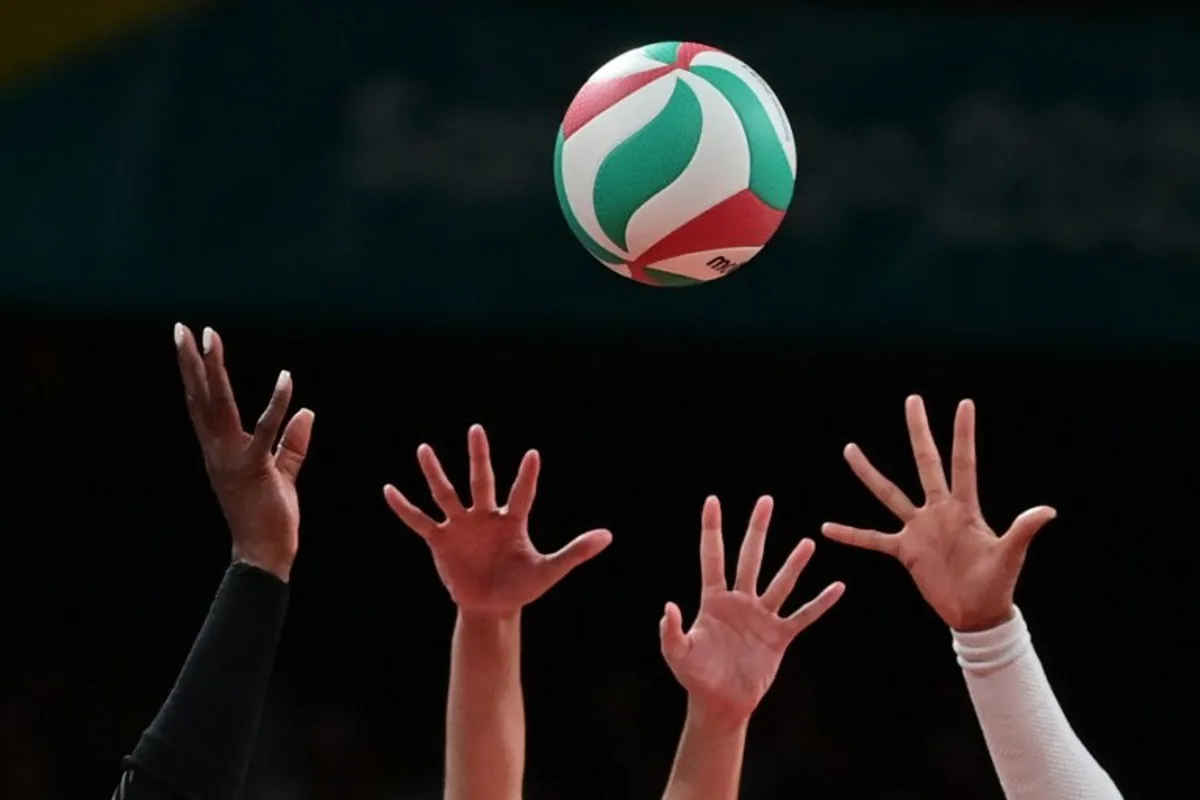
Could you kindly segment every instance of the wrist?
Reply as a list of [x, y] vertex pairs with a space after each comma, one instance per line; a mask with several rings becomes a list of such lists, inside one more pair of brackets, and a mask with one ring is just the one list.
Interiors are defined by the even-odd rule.
[[980, 675], [985, 675], [1000, 669], [1022, 657], [1032, 646], [1028, 629], [1019, 610], [1014, 607], [1012, 619], [986, 630], [974, 631], [952, 630], [953, 648], [960, 666], [966, 671]]
[[689, 696], [687, 708], [686, 721], [687, 727], [708, 733], [735, 737], [744, 735], [748, 727], [750, 714]]
[[460, 627], [472, 630], [491, 630], [499, 632], [506, 632], [520, 628], [520, 611], [502, 614], [483, 613], [459, 608], [457, 612], [457, 622]]
[[1015, 605], [1011, 601], [1004, 606], [993, 609], [984, 609], [963, 615], [950, 626], [955, 631], [963, 633], [971, 633], [992, 630], [1013, 620], [1016, 615]]
[[233, 561], [242, 563], [273, 575], [285, 584], [290, 583], [290, 573], [294, 560], [294, 555], [281, 555], [277, 554], [248, 552], [235, 547], [233, 553]]

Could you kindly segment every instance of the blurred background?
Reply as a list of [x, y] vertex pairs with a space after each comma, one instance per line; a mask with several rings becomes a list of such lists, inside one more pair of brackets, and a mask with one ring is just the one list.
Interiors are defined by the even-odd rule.
[[[292, 605], [249, 798], [423, 800], [440, 796], [443, 704], [453, 612], [420, 541], [390, 516], [379, 494], [385, 480], [423, 495], [413, 453], [426, 440], [464, 477], [466, 426], [487, 424], [502, 481], [531, 445], [546, 458], [533, 538], [547, 549], [594, 525], [612, 528], [616, 545], [526, 612], [524, 669], [529, 721], [529, 798], [641, 798], [662, 792], [685, 701], [659, 657], [656, 624], [668, 598], [696, 612], [698, 515], [705, 494], [721, 494], [732, 536], [760, 493], [778, 498], [767, 569], [826, 519], [887, 527], [891, 522], [840, 461], [841, 445], [854, 439], [906, 488], [917, 488], [903, 429], [902, 397], [923, 392], [942, 442], [960, 396], [978, 400], [984, 510], [996, 528], [1037, 502], [1061, 511], [1034, 548], [1019, 597], [1053, 684], [1078, 733], [1131, 798], [1186, 795], [1194, 742], [1195, 520], [1200, 362], [1200, 25], [1179, 13], [996, 2], [970, 15], [925, 5], [608, 3], [530, 12], [485, 2], [6, 0], [0, 4], [0, 357], [5, 485], [4, 645], [0, 645], [0, 799], [108, 797], [126, 754], [169, 690], [224, 569], [229, 543], [184, 412], [170, 337], [174, 321], [221, 329], [244, 415], [257, 415], [282, 367], [319, 420], [302, 487], [304, 525]], [[585, 77], [618, 52], [664, 38], [706, 41], [749, 61], [777, 90], [796, 130], [799, 170], [796, 197], [781, 233], [746, 270], [703, 288], [659, 291], [618, 278], [585, 255], [561, 218], [551, 184], [551, 150], [560, 115]], [[1001, 796], [944, 629], [894, 563], [822, 543], [800, 594], [844, 578], [847, 599], [794, 645], [750, 732], [744, 798], [964, 799]]]

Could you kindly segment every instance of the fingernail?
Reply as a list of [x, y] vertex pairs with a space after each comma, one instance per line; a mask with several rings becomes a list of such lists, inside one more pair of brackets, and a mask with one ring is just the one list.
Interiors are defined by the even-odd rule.
[[208, 355], [211, 350], [213, 341], [213, 329], [206, 326], [202, 332], [202, 351], [204, 355]]
[[184, 328], [181, 322], [177, 322], [174, 326], [173, 334], [175, 346], [178, 348], [182, 343], [184, 335]]
[[286, 385], [290, 379], [290, 372], [287, 370], [282, 370], [279, 374], [275, 388], [276, 391], [281, 391]]

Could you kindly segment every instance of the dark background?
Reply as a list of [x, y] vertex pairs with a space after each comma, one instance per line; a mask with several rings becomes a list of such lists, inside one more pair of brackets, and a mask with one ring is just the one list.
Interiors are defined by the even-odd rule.
[[[698, 516], [705, 494], [723, 498], [731, 551], [756, 496], [771, 492], [778, 502], [766, 570], [825, 519], [888, 528], [890, 520], [841, 462], [841, 446], [854, 439], [904, 487], [917, 489], [902, 420], [905, 394], [924, 394], [939, 441], [946, 443], [957, 399], [978, 401], [981, 496], [990, 524], [1001, 529], [1025, 507], [1048, 502], [1061, 512], [1033, 548], [1018, 596], [1057, 694], [1079, 735], [1130, 798], [1183, 796], [1192, 780], [1195, 601], [1194, 514], [1200, 363], [1194, 340], [1129, 333], [1140, 345], [1120, 348], [1118, 329], [1091, 347], [1079, 331], [1097, 329], [1079, 273], [1045, 273], [1059, 289], [1080, 280], [1080, 305], [1062, 307], [1062, 336], [1041, 343], [1021, 332], [1021, 312], [977, 320], [982, 337], [882, 324], [838, 293], [811, 300], [839, 323], [782, 334], [693, 323], [685, 337], [660, 324], [581, 326], [469, 324], [444, 286], [416, 323], [400, 313], [380, 324], [381, 295], [367, 321], [289, 318], [287, 296], [305, 276], [281, 260], [262, 276], [260, 295], [278, 294], [278, 302], [220, 301], [203, 283], [223, 267], [214, 256], [209, 273], [189, 272], [200, 300], [130, 288], [133, 308], [83, 299], [69, 280], [0, 304], [0, 415], [6, 464], [3, 596], [7, 634], [0, 646], [0, 799], [107, 797], [130, 750], [174, 680], [228, 559], [228, 540], [184, 412], [170, 335], [174, 321], [221, 330], [244, 418], [258, 415], [281, 368], [294, 373], [297, 402], [317, 410], [313, 447], [301, 481], [302, 549], [251, 797], [421, 800], [440, 796], [444, 696], [453, 612], [421, 542], [390, 516], [379, 491], [387, 480], [424, 499], [413, 452], [422, 440], [435, 445], [454, 478], [464, 480], [466, 426], [488, 426], [500, 481], [510, 481], [522, 451], [537, 446], [546, 462], [532, 526], [536, 544], [550, 550], [592, 526], [613, 529], [615, 545], [525, 612], [524, 673], [529, 729], [529, 798], [653, 798], [663, 789], [685, 702], [658, 654], [657, 621], [668, 598], [694, 614], [698, 597]], [[849, 586], [839, 607], [795, 643], [752, 725], [743, 786], [747, 800], [804, 797], [957, 800], [1000, 796], [945, 630], [895, 563], [821, 542], [796, 595], [809, 596], [835, 577]], [[890, 277], [885, 302], [906, 309], [987, 289], [970, 274], [959, 282]], [[787, 260], [770, 249], [744, 272], [696, 291], [713, 307], [727, 291], [754, 307], [744, 286]], [[1170, 273], [1120, 272], [1131, 256], [1122, 250], [1103, 280], [1171, 294]], [[798, 261], [788, 269], [838, 268], [847, 287], [870, 278], [870, 265], [844, 261], [831, 246], [825, 263]], [[572, 245], [556, 241], [542, 269], [601, 271]], [[677, 319], [687, 294], [661, 292], [636, 302], [639, 314]], [[53, 214], [22, 203], [37, 187], [8, 182], [2, 199], [53, 228]], [[0, 265], [13, 287], [44, 262], [12, 257]], [[198, 225], [217, 255], [240, 240]], [[464, 294], [471, 295], [470, 265], [446, 265]], [[993, 268], [1021, 253], [974, 253]], [[1194, 275], [1198, 263], [1182, 257], [1175, 266]], [[171, 189], [185, 209], [189, 184]], [[67, 242], [85, 255], [95, 241]], [[1175, 291], [1173, 310], [1190, 301]]]

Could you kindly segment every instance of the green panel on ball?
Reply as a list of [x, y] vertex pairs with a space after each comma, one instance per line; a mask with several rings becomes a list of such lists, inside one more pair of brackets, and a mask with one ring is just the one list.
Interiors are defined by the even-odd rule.
[[651, 198], [675, 181], [690, 163], [697, 149], [703, 124], [701, 105], [693, 91], [683, 80], [678, 80], [667, 104], [656, 117], [612, 150], [602, 162], [595, 179], [593, 200], [599, 225], [606, 235], [622, 249], [627, 249], [627, 226], [634, 213]]
[[792, 198], [794, 189], [794, 176], [783, 145], [767, 112], [763, 107], [756, 93], [739, 77], [730, 71], [714, 66], [692, 66], [690, 71], [714, 85], [733, 106], [745, 130], [749, 146], [751, 170], [749, 189], [767, 205], [781, 211], [786, 210]]
[[668, 287], [689, 286], [704, 282], [701, 280], [681, 275], [652, 268], [645, 268], [645, 275], [659, 286]]
[[569, 227], [572, 232], [592, 256], [609, 265], [619, 265], [624, 263], [624, 259], [609, 252], [591, 238], [578, 222], [571, 208], [566, 195], [562, 172], [562, 153], [565, 139], [561, 126], [557, 135], [554, 156], [554, 177], [557, 197]]
[[645, 46], [642, 50], [643, 54], [649, 58], [663, 63], [669, 65], [675, 63], [681, 42], [661, 42]]

